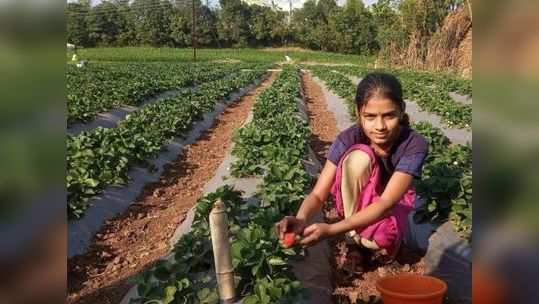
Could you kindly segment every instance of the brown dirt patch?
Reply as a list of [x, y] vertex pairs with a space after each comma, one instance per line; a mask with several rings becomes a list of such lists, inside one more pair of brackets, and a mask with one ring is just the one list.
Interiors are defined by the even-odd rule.
[[[404, 272], [411, 273], [424, 273], [425, 269], [424, 263], [420, 256], [408, 251], [403, 245], [395, 263], [383, 266], [376, 262], [368, 252], [363, 252], [354, 246], [346, 245], [342, 236], [337, 236], [328, 240], [332, 253], [330, 260], [330, 264], [333, 268], [331, 281], [334, 283], [333, 303], [379, 303], [379, 294], [375, 287], [376, 281], [383, 276]], [[328, 109], [322, 90], [312, 79], [311, 74], [303, 73], [302, 79], [312, 135], [310, 139], [310, 144], [321, 163], [325, 164], [327, 151], [339, 132], [334, 116]], [[324, 208], [326, 222], [332, 223], [340, 220], [332, 202], [328, 202]], [[347, 258], [350, 252], [361, 255], [361, 262], [352, 265]]]
[[302, 73], [302, 79], [307, 110], [309, 117], [309, 122], [311, 129], [310, 143], [311, 147], [317, 155], [318, 159], [324, 164], [326, 159], [325, 156], [331, 144], [337, 136], [339, 132], [337, 128], [337, 123], [332, 113], [327, 108], [327, 107], [322, 90], [314, 81], [309, 73]]
[[196, 142], [185, 147], [183, 153], [175, 161], [168, 164], [158, 183], [148, 184], [137, 199], [124, 214], [107, 221], [95, 236], [89, 249], [85, 255], [76, 256], [68, 260], [68, 303], [85, 303], [118, 304], [131, 286], [127, 283], [127, 279], [143, 271], [169, 252], [169, 241], [178, 225], [184, 220], [186, 214], [202, 195], [202, 188], [211, 179], [230, 146], [233, 132], [242, 125], [252, 107], [257, 96], [271, 84], [277, 75], [274, 71], [271, 76], [239, 100], [229, 105], [215, 120], [211, 128], [205, 131]]

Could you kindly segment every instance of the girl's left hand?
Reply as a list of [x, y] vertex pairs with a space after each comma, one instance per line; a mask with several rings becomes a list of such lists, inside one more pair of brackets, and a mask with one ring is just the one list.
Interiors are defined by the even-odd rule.
[[303, 246], [312, 246], [324, 239], [331, 236], [331, 225], [324, 223], [316, 223], [311, 225], [304, 229], [303, 238], [299, 243]]

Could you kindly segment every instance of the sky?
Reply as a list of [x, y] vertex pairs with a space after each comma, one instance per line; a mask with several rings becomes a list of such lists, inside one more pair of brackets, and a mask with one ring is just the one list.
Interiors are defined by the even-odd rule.
[[[289, 8], [289, 1], [287, 0], [274, 0], [276, 4], [284, 10], [288, 10]], [[293, 0], [293, 8], [299, 8], [303, 6], [303, 3], [307, 0]], [[379, 0], [363, 0], [364, 4], [367, 6], [377, 2]], [[91, 4], [95, 5], [101, 2], [101, 0], [91, 0]], [[339, 4], [343, 4], [347, 1], [345, 0], [337, 0], [338, 5]], [[218, 3], [218, 0], [209, 0], [210, 5], [211, 7], [211, 3]], [[267, 0], [265, 1], [271, 2], [271, 0]], [[203, 0], [204, 4], [205, 0]], [[69, 0], [67, 1], [70, 2]]]

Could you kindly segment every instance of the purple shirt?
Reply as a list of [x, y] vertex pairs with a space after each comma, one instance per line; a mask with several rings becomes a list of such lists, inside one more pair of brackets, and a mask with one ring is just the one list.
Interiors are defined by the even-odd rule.
[[[377, 158], [381, 167], [383, 185], [385, 185], [394, 171], [400, 171], [411, 175], [416, 178], [420, 178], [423, 164], [428, 152], [428, 142], [424, 137], [409, 127], [403, 127], [395, 145], [391, 148], [390, 156], [386, 158], [378, 157]], [[363, 131], [358, 125], [354, 125], [340, 133], [329, 149], [327, 159], [337, 166], [341, 158], [350, 147], [355, 144], [369, 144], [370, 142], [368, 138]]]

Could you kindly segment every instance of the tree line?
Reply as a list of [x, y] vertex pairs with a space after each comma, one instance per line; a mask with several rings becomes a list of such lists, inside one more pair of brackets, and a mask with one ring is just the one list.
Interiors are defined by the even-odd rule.
[[[428, 40], [439, 28], [446, 15], [462, 4], [462, 0], [380, 0], [367, 8], [361, 0], [348, 0], [341, 6], [334, 0], [307, 0], [301, 8], [294, 9], [290, 12], [282, 10], [272, 1], [219, 0], [218, 6], [213, 7], [206, 1], [195, 0], [196, 28], [197, 46], [202, 47], [264, 47], [297, 46], [316, 50], [367, 55], [399, 51], [406, 49], [414, 37], [421, 37]], [[104, 0], [93, 6], [89, 0], [80, 0], [75, 2], [68, 2], [66, 8], [68, 42], [85, 47], [108, 46], [123, 46], [188, 47], [192, 45], [191, 35], [193, 28], [192, 0]]]

